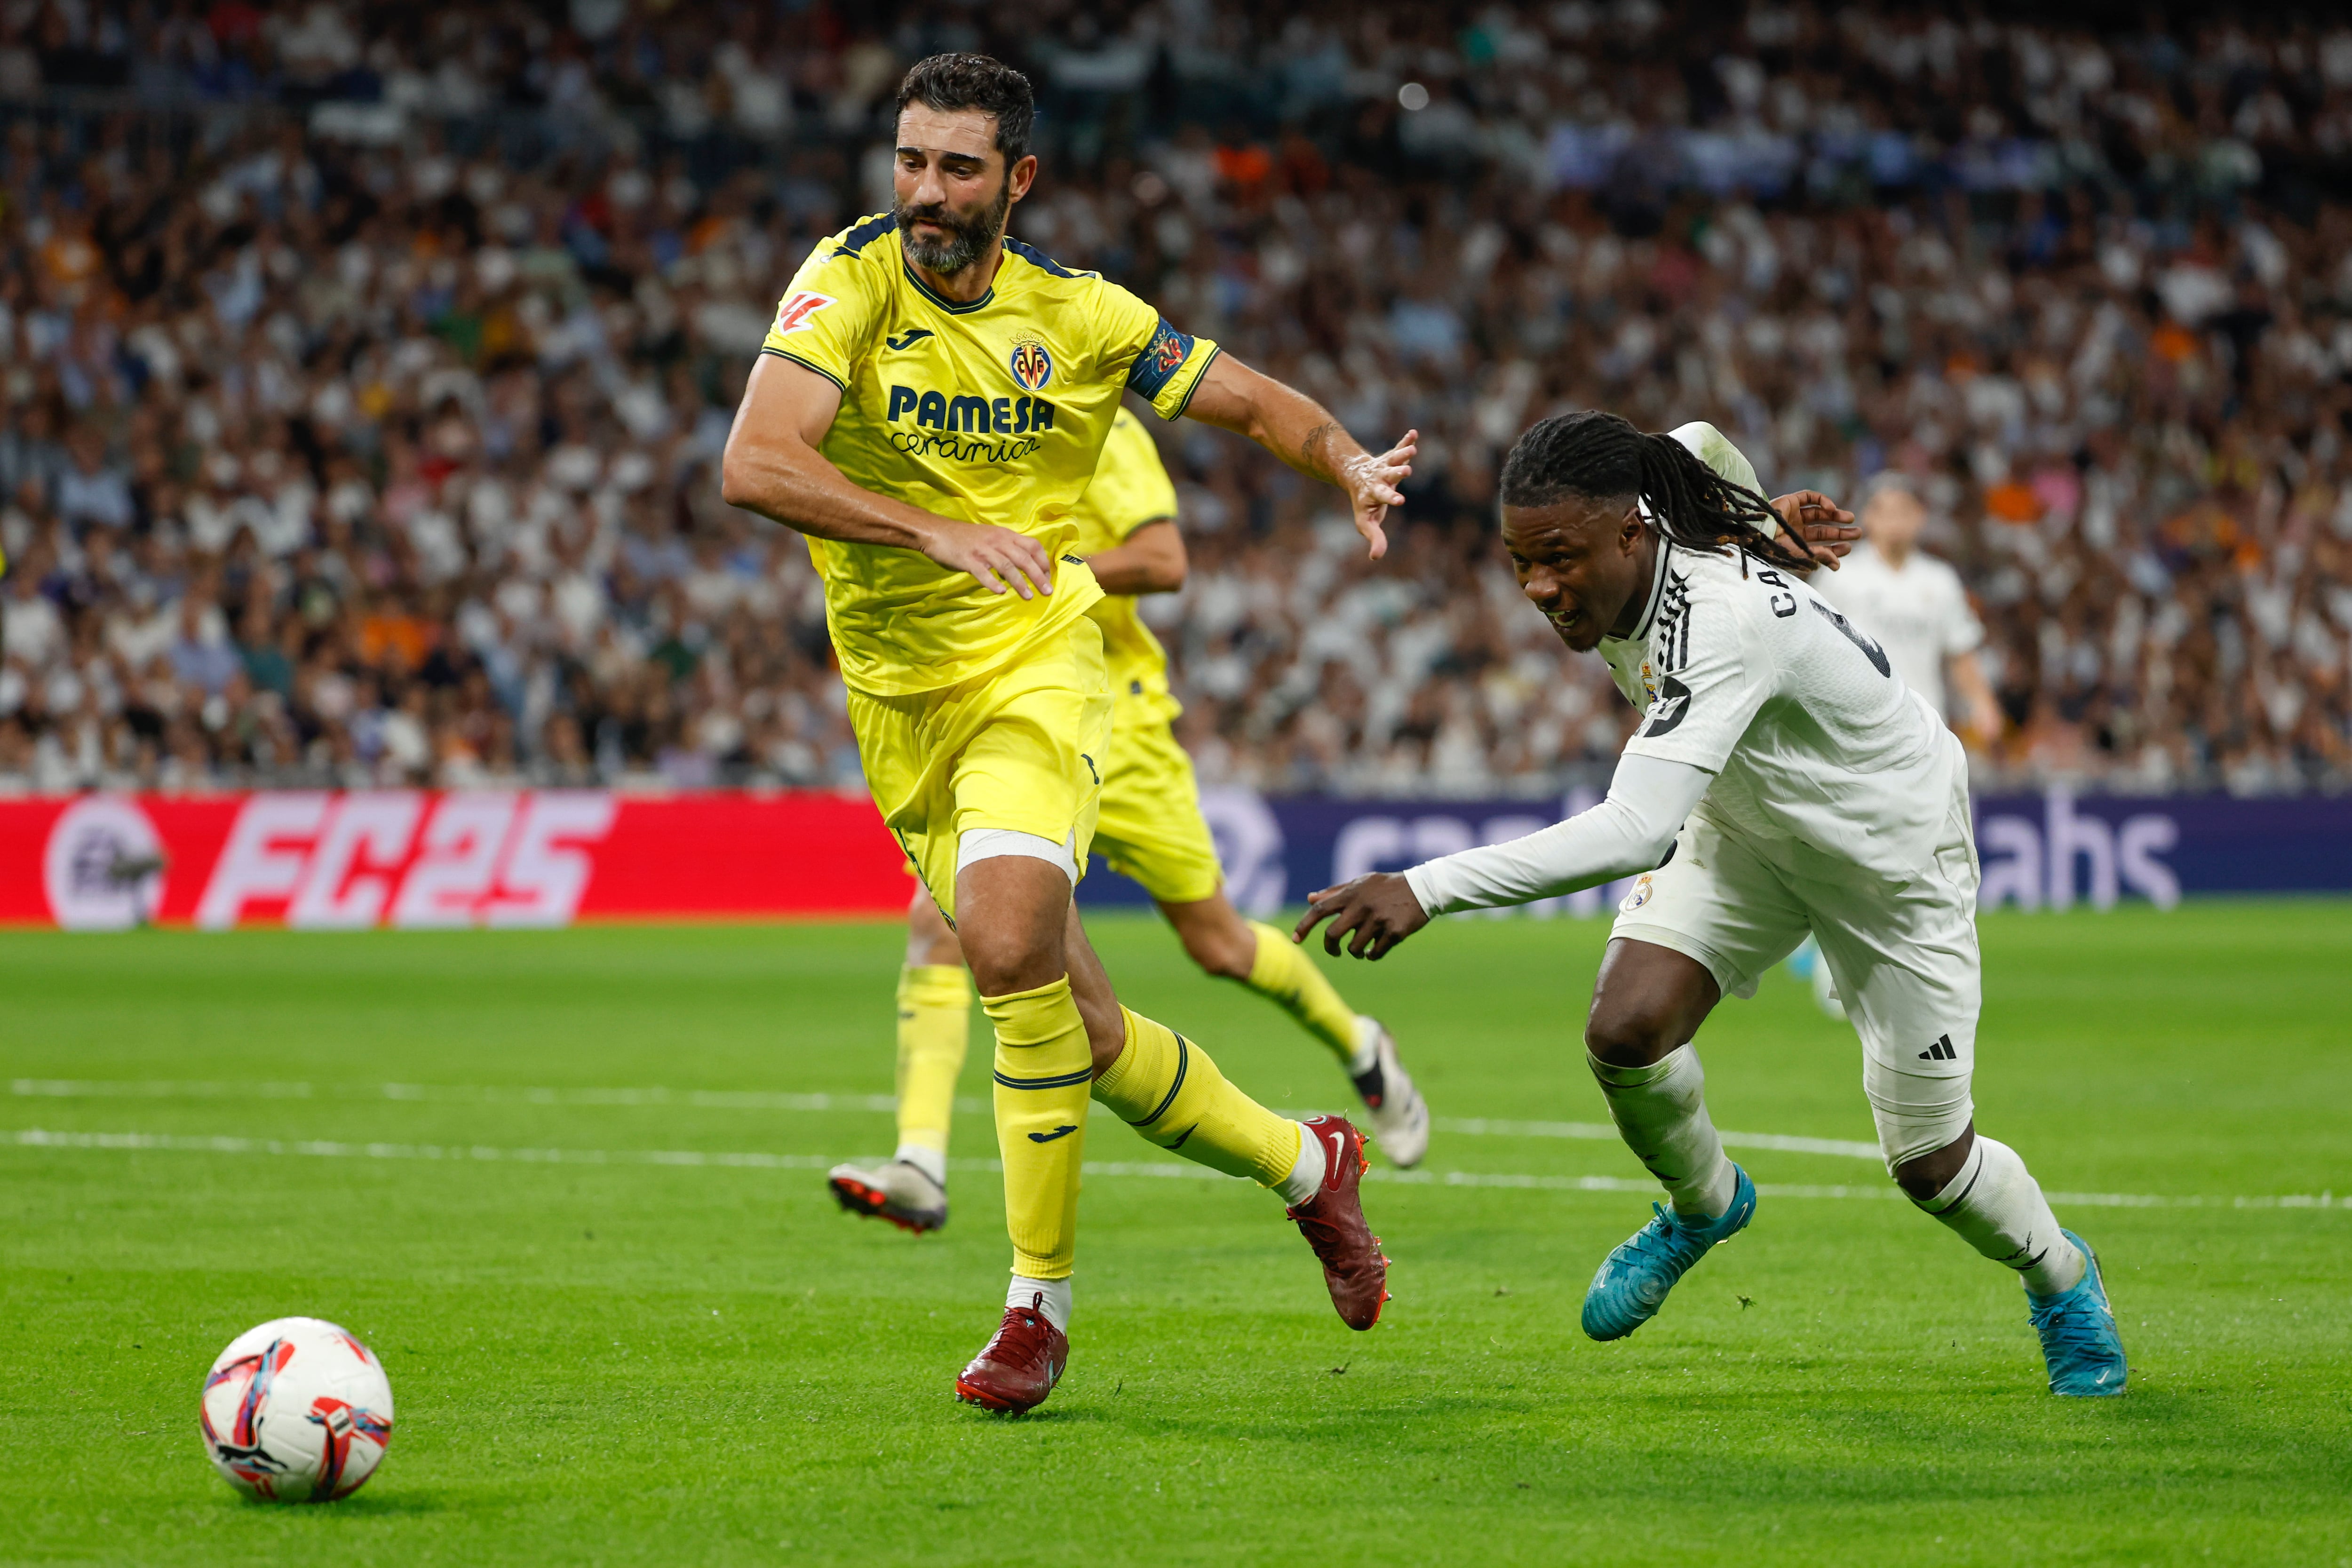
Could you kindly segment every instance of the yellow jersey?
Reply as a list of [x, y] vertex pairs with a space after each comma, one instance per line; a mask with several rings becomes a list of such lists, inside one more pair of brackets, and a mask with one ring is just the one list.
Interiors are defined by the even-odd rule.
[[[1087, 558], [1120, 544], [1141, 525], [1177, 517], [1177, 496], [1150, 435], [1136, 416], [1121, 407], [1117, 415], [1092, 481], [1083, 494], [1076, 516], [1079, 525], [1076, 552]], [[1121, 702], [1120, 723], [1132, 721], [1139, 700], [1148, 719], [1164, 723], [1182, 710], [1169, 690], [1166, 651], [1139, 614], [1139, 600], [1130, 595], [1106, 595], [1089, 612], [1103, 633], [1105, 656], [1113, 696]]]
[[1039, 541], [1055, 564], [1055, 593], [1028, 600], [1002, 595], [911, 550], [809, 538], [810, 552], [824, 584], [828, 625], [846, 683], [873, 696], [903, 696], [971, 680], [1007, 663], [1027, 644], [1088, 612], [1102, 595], [1077, 552], [1078, 510], [1127, 390], [1133, 389], [1170, 420], [1182, 414], [1218, 347], [1178, 331], [1136, 295], [1094, 273], [1072, 270], [1010, 237], [992, 289], [972, 302], [952, 301], [926, 286], [905, 260], [894, 215], [868, 217], [819, 244], [795, 275], [761, 347], [834, 380], [844, 396], [821, 450], [854, 484], [947, 517], [1013, 528]]

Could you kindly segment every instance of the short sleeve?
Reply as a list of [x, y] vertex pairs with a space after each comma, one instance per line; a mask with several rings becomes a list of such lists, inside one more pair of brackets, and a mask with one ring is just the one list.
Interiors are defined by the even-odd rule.
[[1110, 348], [1105, 370], [1116, 374], [1124, 362], [1126, 387], [1149, 401], [1162, 419], [1172, 420], [1182, 415], [1207, 368], [1221, 351], [1213, 342], [1183, 333], [1132, 293], [1116, 284], [1103, 284], [1099, 321]]
[[790, 359], [823, 374], [846, 390], [855, 366], [869, 349], [874, 330], [882, 318], [884, 302], [873, 277], [875, 268], [825, 239], [797, 271], [779, 306], [761, 350]]
[[1956, 574], [1948, 568], [1943, 574], [1948, 602], [1940, 630], [1940, 655], [1952, 658], [1973, 651], [1984, 643], [1986, 635], [1982, 626], [1969, 603], [1966, 593]]
[[1122, 411], [1116, 420], [1085, 497], [1085, 504], [1099, 517], [1112, 537], [1123, 540], [1145, 523], [1175, 518], [1178, 508], [1177, 494], [1151, 437], [1139, 420]]
[[1745, 489], [1762, 494], [1761, 483], [1751, 461], [1717, 427], [1708, 422], [1694, 421], [1671, 431], [1671, 437], [1685, 447], [1719, 476]]
[[1654, 695], [1625, 751], [1720, 772], [1772, 689], [1774, 670], [1760, 647], [1751, 646], [1733, 605], [1718, 598], [1692, 602], [1685, 577], [1670, 574], [1666, 600], [1652, 633], [1650, 663], [1657, 679]]

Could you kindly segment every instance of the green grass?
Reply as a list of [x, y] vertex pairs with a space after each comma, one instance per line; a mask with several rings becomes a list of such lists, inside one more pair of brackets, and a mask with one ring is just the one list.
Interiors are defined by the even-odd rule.
[[[1013, 1423], [953, 1405], [949, 1380], [993, 1324], [1006, 1254], [993, 1177], [961, 1170], [949, 1231], [916, 1240], [834, 1212], [814, 1171], [25, 1147], [22, 1129], [542, 1149], [858, 1155], [887, 1150], [890, 1123], [875, 1111], [381, 1098], [376, 1084], [887, 1091], [897, 933], [884, 925], [436, 935], [0, 935], [0, 1079], [306, 1081], [313, 1095], [0, 1098], [0, 1560], [178, 1563], [2352, 1563], [2352, 1212], [2308, 1208], [2061, 1206], [2101, 1248], [2135, 1366], [2126, 1398], [2067, 1404], [2048, 1397], [2016, 1284], [1900, 1202], [1769, 1195], [1752, 1229], [1689, 1278], [1657, 1322], [1614, 1346], [1582, 1340], [1577, 1304], [1597, 1259], [1648, 1214], [1641, 1194], [1384, 1184], [1366, 1191], [1396, 1265], [1388, 1321], [1349, 1334], [1274, 1199], [1240, 1184], [1097, 1174], [1084, 1197], [1075, 1360], [1046, 1410]], [[2301, 901], [1990, 920], [1979, 1116], [2059, 1192], [2225, 1196], [2351, 1191], [2352, 904]], [[1579, 1041], [1600, 923], [1447, 921], [1345, 987], [1394, 1026], [1441, 1116], [1601, 1121]], [[371, 1487], [332, 1509], [244, 1504], [203, 1459], [194, 1415], [203, 1370], [238, 1330], [295, 1311], [341, 1321], [384, 1356], [399, 1400], [396, 1440]], [[1868, 1140], [1855, 1042], [1779, 977], [1702, 1035], [1718, 1122], [1749, 1131]], [[1105, 919], [1096, 937], [1129, 1001], [1209, 1043], [1230, 1075], [1273, 1105], [1339, 1107], [1344, 1086], [1328, 1059], [1254, 997], [1198, 978], [1155, 926]], [[1439, 1133], [1435, 1171], [1639, 1177], [1612, 1142]], [[1765, 1184], [1884, 1185], [1864, 1160], [1757, 1150], [1741, 1156]], [[1087, 1153], [1097, 1162], [1168, 1159], [1097, 1120]], [[993, 1153], [985, 1119], [968, 1116], [956, 1153]]]

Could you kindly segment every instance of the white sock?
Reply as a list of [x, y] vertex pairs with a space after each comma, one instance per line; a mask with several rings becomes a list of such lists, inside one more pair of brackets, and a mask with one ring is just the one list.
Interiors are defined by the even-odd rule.
[[1302, 1125], [1294, 1123], [1300, 1126], [1300, 1153], [1290, 1173], [1276, 1188], [1290, 1206], [1297, 1207], [1313, 1200], [1328, 1172], [1328, 1158], [1321, 1140]]
[[2059, 1226], [2035, 1179], [2013, 1149], [1979, 1134], [1964, 1168], [1932, 1199], [1916, 1204], [1986, 1256], [2017, 1271], [2031, 1293], [2046, 1297], [2070, 1290], [2083, 1279], [2087, 1267], [2082, 1253], [2060, 1233]]
[[1349, 1061], [1347, 1069], [1350, 1077], [1359, 1077], [1371, 1070], [1378, 1063], [1378, 1042], [1380, 1027], [1376, 1021], [1366, 1016], [1360, 1015], [1354, 1019], [1358, 1044]]
[[1055, 1328], [1066, 1333], [1072, 1305], [1072, 1280], [1067, 1277], [1057, 1279], [1036, 1279], [1016, 1275], [1012, 1276], [1006, 1297], [1007, 1310], [1034, 1308]]
[[1713, 1220], [1728, 1212], [1736, 1193], [1737, 1171], [1726, 1156], [1704, 1102], [1704, 1072], [1694, 1048], [1686, 1043], [1648, 1068], [1619, 1068], [1588, 1056], [1588, 1059], [1624, 1142], [1665, 1187], [1677, 1215]]
[[947, 1170], [945, 1152], [919, 1144], [908, 1142], [899, 1144], [894, 1156], [895, 1161], [910, 1164], [921, 1171], [944, 1189]]

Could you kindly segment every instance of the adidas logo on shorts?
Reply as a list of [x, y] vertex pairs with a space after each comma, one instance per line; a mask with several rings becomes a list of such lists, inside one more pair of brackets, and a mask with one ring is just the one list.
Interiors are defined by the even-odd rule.
[[1930, 1047], [1918, 1053], [1918, 1059], [1939, 1060], [1957, 1060], [1957, 1052], [1948, 1034], [1940, 1037]]

